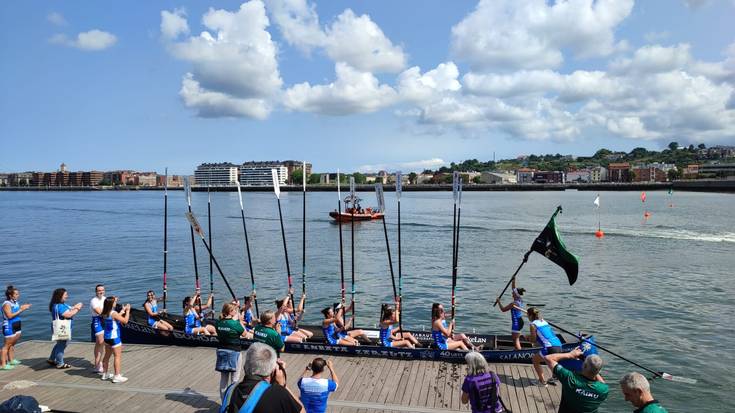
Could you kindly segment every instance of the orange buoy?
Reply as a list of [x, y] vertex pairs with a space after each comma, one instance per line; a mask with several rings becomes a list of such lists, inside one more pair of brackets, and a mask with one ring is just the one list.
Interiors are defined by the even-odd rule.
[[649, 218], [651, 215], [651, 213], [647, 211], [644, 214], [644, 218]]
[[604, 232], [600, 230], [597, 230], [595, 233], [596, 238], [600, 238], [604, 237]]

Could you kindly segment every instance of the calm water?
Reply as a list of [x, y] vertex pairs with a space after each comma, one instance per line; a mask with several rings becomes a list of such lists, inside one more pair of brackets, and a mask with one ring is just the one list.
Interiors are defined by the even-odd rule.
[[[675, 192], [672, 201], [665, 192], [649, 192], [646, 206], [653, 214], [645, 223], [638, 192], [601, 193], [602, 206], [600, 213], [605, 239], [594, 239], [598, 216], [592, 205], [595, 192], [464, 193], [457, 297], [459, 329], [509, 333], [509, 317], [490, 305], [558, 203], [565, 207], [558, 221], [567, 246], [580, 257], [580, 276], [575, 286], [569, 286], [562, 270], [535, 253], [520, 274], [519, 284], [528, 290], [526, 302], [543, 303], [546, 318], [571, 330], [582, 329], [596, 334], [600, 343], [654, 369], [699, 379], [698, 386], [659, 381], [653, 384], [654, 394], [672, 411], [726, 411], [735, 406], [733, 377], [733, 271], [735, 264], [734, 195]], [[22, 301], [34, 304], [32, 310], [23, 315], [24, 338], [48, 339], [50, 332], [47, 304], [53, 288], [67, 287], [71, 301], [88, 303], [96, 283], [105, 283], [108, 291], [139, 307], [149, 287], [161, 292], [163, 192], [142, 192], [14, 193], [0, 192], [0, 280], [3, 286], [11, 282], [21, 289]], [[429, 326], [430, 303], [439, 300], [449, 305], [451, 280], [452, 193], [405, 193], [402, 202], [402, 251], [404, 280], [405, 324], [415, 329]], [[319, 309], [339, 298], [338, 227], [330, 222], [326, 213], [337, 205], [336, 194], [314, 193], [308, 195], [307, 226], [307, 321], [318, 321]], [[266, 192], [243, 194], [261, 310], [286, 292], [286, 275], [275, 197]], [[382, 228], [379, 222], [356, 224], [357, 320], [363, 326], [377, 323], [379, 304], [393, 299]], [[212, 194], [214, 253], [239, 296], [250, 292], [237, 193], [216, 193]], [[192, 256], [183, 192], [169, 193], [169, 307], [178, 309], [181, 298], [194, 290]], [[301, 193], [284, 193], [282, 198], [292, 274], [300, 290], [301, 268]], [[604, 412], [631, 411], [618, 391], [617, 378], [634, 367], [602, 354], [609, 363], [603, 371], [613, 388]], [[386, 193], [388, 224], [395, 262], [397, 232], [394, 193]], [[199, 242], [197, 246], [204, 292], [209, 290], [208, 257]], [[203, 224], [206, 220], [207, 193], [194, 193], [192, 206]], [[77, 319], [75, 338], [87, 341], [89, 311], [85, 308]], [[350, 291], [350, 226], [344, 228], [346, 283]], [[215, 289], [223, 299], [227, 290], [215, 272]], [[372, 202], [373, 193], [362, 194]]]

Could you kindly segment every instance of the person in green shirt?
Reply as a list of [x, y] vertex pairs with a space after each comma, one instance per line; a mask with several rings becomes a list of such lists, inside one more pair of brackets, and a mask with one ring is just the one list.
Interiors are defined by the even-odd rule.
[[601, 358], [596, 355], [590, 355], [584, 359], [581, 373], [573, 372], [565, 368], [558, 363], [563, 360], [582, 358], [583, 353], [581, 349], [577, 348], [570, 352], [545, 355], [546, 363], [562, 385], [562, 395], [558, 413], [598, 413], [598, 408], [606, 399], [610, 389], [599, 373], [603, 363]]
[[253, 333], [253, 339], [257, 342], [265, 343], [273, 348], [280, 357], [280, 352], [284, 351], [285, 346], [280, 333], [275, 328], [276, 319], [274, 311], [268, 310], [261, 314], [260, 319], [260, 325], [256, 326]]
[[215, 370], [220, 372], [220, 394], [222, 398], [225, 391], [230, 384], [239, 380], [239, 363], [241, 347], [240, 338], [246, 332], [241, 318], [237, 303], [224, 303], [221, 315], [215, 325], [218, 343], [216, 363]]
[[642, 374], [635, 372], [631, 372], [622, 377], [619, 382], [623, 394], [626, 401], [630, 402], [633, 406], [637, 408], [633, 413], [667, 413], [666, 409], [662, 407], [658, 401], [654, 399], [650, 391], [650, 386], [648, 381]]

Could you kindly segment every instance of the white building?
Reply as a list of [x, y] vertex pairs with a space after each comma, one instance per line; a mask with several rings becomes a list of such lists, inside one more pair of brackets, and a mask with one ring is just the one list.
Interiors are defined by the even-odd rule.
[[[238, 174], [238, 167], [231, 163], [206, 163], [199, 165], [195, 171], [195, 180], [198, 186], [231, 186], [236, 185]], [[270, 170], [269, 172], [269, 180], [270, 178]]]
[[515, 174], [498, 172], [482, 172], [480, 179], [482, 183], [493, 184], [513, 184], [517, 183], [517, 178]]
[[592, 177], [591, 176], [592, 174], [590, 170], [578, 170], [576, 171], [571, 171], [566, 173], [566, 182], [574, 182], [587, 183], [591, 182]]
[[241, 184], [245, 186], [267, 186], [272, 187], [273, 185], [271, 169], [276, 169], [278, 173], [279, 185], [285, 185], [288, 178], [288, 170], [286, 166], [282, 164], [270, 163], [254, 163], [250, 162], [239, 166], [239, 179]]
[[599, 166], [590, 169], [590, 182], [597, 183], [607, 181], [608, 173], [607, 169], [605, 167]]

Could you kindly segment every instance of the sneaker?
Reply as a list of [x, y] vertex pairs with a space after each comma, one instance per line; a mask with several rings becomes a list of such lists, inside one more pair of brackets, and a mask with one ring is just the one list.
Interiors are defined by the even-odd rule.
[[544, 382], [537, 380], [531, 380], [531, 384], [534, 385], [541, 387], [547, 387], [547, 386], [546, 382]]
[[124, 377], [121, 375], [114, 375], [116, 376], [112, 377], [112, 383], [123, 383], [129, 380], [127, 379], [129, 378]]
[[14, 366], [16, 365], [20, 365], [21, 363], [21, 361], [17, 359], [12, 359], [14, 360], [10, 361], [10, 364]]
[[10, 370], [14, 368], [14, 367], [11, 363], [7, 363], [4, 367], [0, 368], [0, 370]]
[[550, 385], [556, 386], [558, 382], [558, 379], [554, 378], [548, 379], [546, 383]]
[[109, 373], [102, 372], [101, 379], [102, 380], [109, 380], [113, 378], [113, 374], [111, 373], [107, 374]]

